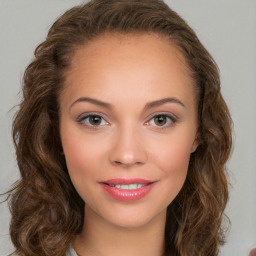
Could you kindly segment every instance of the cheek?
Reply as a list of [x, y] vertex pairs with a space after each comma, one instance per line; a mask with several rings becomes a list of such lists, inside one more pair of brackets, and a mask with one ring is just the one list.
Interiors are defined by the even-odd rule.
[[70, 137], [63, 138], [62, 143], [66, 161], [67, 166], [71, 176], [73, 172], [83, 172], [88, 169], [90, 163], [89, 158], [90, 152], [87, 146], [83, 144], [80, 137], [80, 139], [73, 136], [68, 136]]
[[104, 145], [101, 138], [95, 140], [95, 136], [86, 135], [82, 128], [83, 127], [77, 127], [74, 125], [68, 125], [61, 130], [61, 137], [62, 145], [66, 160], [67, 166], [70, 167], [70, 172], [78, 170], [85, 171], [89, 169], [91, 165], [95, 164], [95, 159], [98, 159], [102, 153], [104, 149]]
[[179, 175], [185, 172], [186, 174], [187, 170], [191, 152], [191, 146], [193, 142], [190, 138], [183, 137], [179, 138], [177, 135], [177, 137], [168, 139], [156, 148], [154, 155], [156, 161], [159, 165], [159, 166], [166, 175], [175, 174]]
[[104, 150], [102, 143], [97, 143], [97, 141], [92, 141], [88, 135], [87, 138], [84, 134], [80, 133], [73, 133], [67, 129], [62, 131], [62, 145], [65, 155], [66, 163], [71, 180], [74, 186], [79, 194], [83, 199], [83, 194], [86, 190], [90, 190], [90, 180], [98, 181], [96, 179], [97, 172], [102, 169], [101, 166], [104, 163], [101, 161]]
[[180, 191], [185, 181], [187, 174], [190, 157], [191, 147], [192, 142], [191, 139], [178, 136], [174, 138], [171, 138], [165, 142], [163, 142], [161, 146], [156, 147], [156, 150], [152, 156], [155, 160], [154, 161], [156, 168], [161, 171], [161, 181], [160, 179], [161, 189], [160, 195], [164, 200], [164, 205], [169, 205], [174, 199]]
[[182, 186], [185, 181], [187, 174], [190, 155], [188, 152], [187, 148], [182, 145], [180, 145], [173, 148], [169, 147], [169, 149], [165, 151], [165, 153], [159, 156], [158, 162], [159, 166], [158, 166], [161, 170], [164, 178], [166, 182], [166, 188], [167, 190], [171, 190], [171, 194], [174, 193], [175, 195], [178, 193]]

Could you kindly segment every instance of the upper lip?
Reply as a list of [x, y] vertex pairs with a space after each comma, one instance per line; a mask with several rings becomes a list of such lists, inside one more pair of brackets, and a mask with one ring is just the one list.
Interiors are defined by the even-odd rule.
[[146, 179], [140, 178], [121, 177], [119, 178], [114, 178], [101, 182], [102, 183], [116, 185], [121, 185], [138, 184], [150, 184], [154, 182]]

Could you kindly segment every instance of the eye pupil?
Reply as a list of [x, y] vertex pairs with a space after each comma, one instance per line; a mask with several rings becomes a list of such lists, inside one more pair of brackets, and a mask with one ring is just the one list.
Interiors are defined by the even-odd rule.
[[166, 116], [162, 115], [159, 115], [154, 118], [155, 124], [161, 126], [165, 125], [167, 120], [166, 121]]
[[101, 117], [99, 116], [90, 116], [89, 119], [90, 124], [95, 126], [96, 125], [100, 125], [101, 121]]

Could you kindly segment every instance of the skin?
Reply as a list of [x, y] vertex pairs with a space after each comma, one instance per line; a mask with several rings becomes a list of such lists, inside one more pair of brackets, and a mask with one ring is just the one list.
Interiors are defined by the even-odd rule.
[[254, 248], [250, 250], [249, 256], [256, 256], [256, 248]]
[[[60, 96], [60, 131], [62, 144], [70, 177], [77, 191], [86, 204], [84, 228], [74, 242], [74, 246], [79, 255], [103, 256], [107, 255], [118, 256], [138, 255], [159, 256], [164, 252], [164, 232], [167, 207], [177, 195], [182, 187], [186, 178], [191, 153], [195, 151], [198, 144], [197, 139], [197, 105], [194, 84], [182, 53], [175, 46], [165, 39], [153, 34], [139, 34], [128, 35], [108, 34], [99, 37], [79, 48], [73, 56], [70, 70], [65, 75], [66, 79], [64, 89]], [[151, 191], [144, 197], [135, 201], [120, 201], [111, 197], [104, 191], [99, 182], [118, 177], [134, 177], [156, 181]], [[84, 116], [94, 113], [103, 117], [97, 127], [93, 127], [89, 118]], [[81, 97], [92, 98], [111, 105], [111, 107], [93, 102], [84, 101]], [[172, 118], [164, 116], [164, 122], [160, 123], [158, 118], [153, 118], [158, 114], [166, 115]], [[171, 101], [154, 104], [148, 104], [170, 97]]]

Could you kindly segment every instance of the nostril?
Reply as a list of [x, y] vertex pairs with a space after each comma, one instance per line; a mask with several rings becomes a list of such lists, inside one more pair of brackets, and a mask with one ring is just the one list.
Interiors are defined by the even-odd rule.
[[119, 161], [115, 161], [113, 162], [117, 165], [121, 165], [121, 162]]

